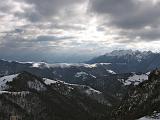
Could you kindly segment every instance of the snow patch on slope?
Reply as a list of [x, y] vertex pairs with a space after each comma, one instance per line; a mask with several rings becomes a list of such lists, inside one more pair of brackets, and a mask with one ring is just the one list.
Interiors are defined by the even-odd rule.
[[14, 75], [5, 76], [0, 78], [0, 91], [7, 89], [9, 87], [5, 84], [8, 82], [14, 81], [12, 80], [18, 76], [18, 74], [14, 74]]
[[160, 113], [156, 113], [152, 116], [146, 116], [139, 119], [137, 120], [160, 120]]
[[96, 93], [97, 94], [101, 94], [103, 93], [90, 87], [87, 89], [86, 89], [85, 93], [87, 93], [89, 95]]
[[44, 82], [46, 85], [50, 85], [56, 83], [57, 83], [57, 81], [45, 78], [43, 78]]
[[75, 75], [75, 77], [83, 77], [89, 75], [85, 72], [77, 72]]
[[160, 120], [160, 117], [159, 119], [155, 119], [147, 117], [144, 117], [137, 120]]
[[106, 71], [112, 74], [117, 74], [115, 72], [111, 70], [108, 70]]
[[76, 78], [80, 78], [81, 77], [84, 81], [87, 77], [88, 76], [95, 78], [97, 77], [91, 74], [89, 74], [85, 72], [81, 71], [82, 72], [77, 72], [75, 75]]
[[134, 75], [129, 77], [129, 78], [122, 83], [125, 85], [131, 85], [129, 84], [137, 85], [142, 82], [146, 80], [148, 80], [148, 75], [147, 74], [143, 74], [139, 75], [135, 74]]

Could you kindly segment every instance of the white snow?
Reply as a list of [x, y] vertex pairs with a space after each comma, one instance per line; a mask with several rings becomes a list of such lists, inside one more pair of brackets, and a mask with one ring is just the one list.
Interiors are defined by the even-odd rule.
[[33, 66], [31, 66], [36, 68], [40, 66], [40, 64], [38, 63], [33, 63]]
[[101, 92], [90, 87], [86, 90], [85, 89], [85, 93], [87, 93], [89, 95], [96, 93], [97, 94], [103, 94]]
[[146, 116], [139, 119], [137, 120], [160, 120], [160, 113], [154, 113], [154, 115], [152, 116]]
[[89, 74], [85, 72], [81, 71], [82, 72], [77, 72], [75, 75], [75, 77], [79, 78], [80, 77], [84, 78], [82, 79], [85, 80], [87, 76], [91, 76], [91, 77], [95, 78], [97, 77], [91, 74]]
[[57, 81], [45, 78], [43, 78], [44, 82], [46, 85], [50, 85], [56, 83], [57, 83]]
[[124, 80], [124, 85], [128, 85], [132, 84], [137, 85], [142, 82], [146, 80], [148, 80], [148, 75], [147, 74], [143, 74], [139, 75], [135, 74], [134, 75], [129, 77], [125, 82]]
[[90, 75], [91, 77], [95, 78], [97, 77], [91, 74]]
[[144, 117], [137, 120], [160, 120], [160, 118], [156, 119], [147, 117]]
[[117, 74], [115, 72], [111, 70], [108, 70], [106, 71], [112, 74]]
[[14, 75], [5, 76], [0, 78], [0, 91], [7, 89], [8, 86], [6, 84], [7, 82], [11, 82], [13, 79], [14, 78], [18, 76], [18, 74], [14, 74]]
[[82, 76], [83, 77], [88, 75], [88, 73], [84, 72], [77, 72], [75, 75], [75, 77], [81, 77]]
[[148, 75], [152, 72], [147, 72], [146, 75]]

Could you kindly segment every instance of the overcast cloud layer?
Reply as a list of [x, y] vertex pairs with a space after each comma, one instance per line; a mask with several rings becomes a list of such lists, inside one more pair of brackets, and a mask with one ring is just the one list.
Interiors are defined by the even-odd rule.
[[94, 56], [97, 56], [115, 49], [133, 49], [159, 51], [160, 49], [160, 11], [160, 0], [2, 0], [0, 6], [0, 54], [1, 58], [7, 59], [11, 59], [23, 61], [35, 61], [46, 60], [50, 62], [75, 62], [84, 61]]

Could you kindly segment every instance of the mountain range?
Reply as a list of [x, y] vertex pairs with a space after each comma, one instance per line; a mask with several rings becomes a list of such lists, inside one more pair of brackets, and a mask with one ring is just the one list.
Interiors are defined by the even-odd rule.
[[126, 50], [116, 50], [109, 53], [104, 54], [106, 55], [99, 56], [88, 61], [86, 63], [92, 64], [95, 63], [110, 63], [108, 67], [108, 68], [113, 70], [114, 71], [118, 73], [135, 72], [145, 72], [153, 70], [153, 69], [158, 68], [160, 67], [160, 53], [155, 53], [150, 51], [146, 51], [142, 52], [137, 50], [138, 51]]
[[119, 51], [114, 51], [93, 59], [85, 63], [70, 64], [64, 63], [54, 64], [50, 64], [43, 62], [24, 62], [0, 60], [0, 119], [7, 120], [12, 114], [17, 115], [26, 120], [83, 120], [137, 120], [135, 119], [141, 120], [160, 119], [160, 112], [159, 107], [160, 103], [159, 94], [159, 88], [160, 70], [156, 68], [160, 68], [160, 53], [134, 51], [128, 50], [121, 50]]

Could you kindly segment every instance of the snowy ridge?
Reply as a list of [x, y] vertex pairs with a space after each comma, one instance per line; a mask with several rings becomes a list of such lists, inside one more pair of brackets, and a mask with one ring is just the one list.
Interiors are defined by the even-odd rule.
[[104, 54], [107, 56], [123, 56], [128, 54], [132, 55], [130, 54], [134, 54], [135, 53], [131, 50], [115, 50], [109, 53]]
[[14, 75], [5, 76], [0, 78], [0, 91], [7, 89], [9, 87], [5, 84], [8, 82], [12, 82], [11, 81], [18, 76], [18, 74], [14, 74]]
[[[105, 105], [112, 106], [112, 104], [107, 100], [105, 98], [102, 92], [99, 91], [94, 89], [89, 86], [84, 85], [72, 84], [67, 83], [63, 81], [57, 80], [58, 81], [53, 80], [53, 81], [49, 79], [43, 78], [45, 84], [46, 83], [48, 85], [52, 85], [56, 87], [53, 87], [54, 89], [58, 91], [65, 95], [70, 95], [70, 94], [73, 90], [77, 90], [83, 94], [87, 95], [88, 97], [92, 97], [91, 98], [96, 100], [100, 103], [107, 104]], [[65, 91], [64, 91], [63, 92], [59, 90], [62, 90], [62, 89], [61, 89], [58, 88], [62, 88], [62, 86]]]
[[55, 85], [61, 88], [61, 86], [65, 86], [67, 88], [63, 94], [69, 95], [71, 91], [75, 90], [76, 89], [82, 93], [83, 94], [87, 95], [88, 97], [92, 97], [91, 98], [96, 100], [100, 103], [107, 104], [105, 105], [112, 106], [112, 104], [107, 100], [105, 98], [102, 92], [99, 91], [90, 87], [91, 86], [82, 85], [74, 84], [70, 84], [63, 81], [57, 80], [58, 81], [49, 82], [52, 80], [47, 79], [43, 79], [46, 80], [47, 83], [51, 83], [51, 85]]
[[114, 56], [119, 57], [128, 56], [128, 55], [133, 56], [138, 60], [136, 61], [141, 62], [143, 58], [144, 59], [147, 55], [148, 57], [150, 54], [154, 54], [150, 51], [142, 51], [144, 52], [140, 51], [136, 50], [137, 51], [129, 50], [115, 50], [109, 53], [106, 53], [105, 56], [112, 56], [116, 57]]
[[63, 81], [57, 80], [58, 81], [47, 79], [48, 78], [43, 78], [45, 84], [49, 85], [54, 84], [60, 84], [58, 85], [62, 84], [67, 85], [69, 89], [74, 89], [75, 87], [78, 88], [85, 88], [85, 93], [87, 93], [89, 95], [93, 93], [102, 94], [101, 92], [90, 87], [85, 85], [71, 84], [67, 83]]
[[120, 56], [131, 55], [135, 55], [139, 58], [143, 58], [141, 57], [146, 56], [152, 53], [151, 51], [143, 51], [143, 52], [136, 50], [137, 51], [129, 50], [115, 50], [109, 53], [104, 54], [107, 56]]

